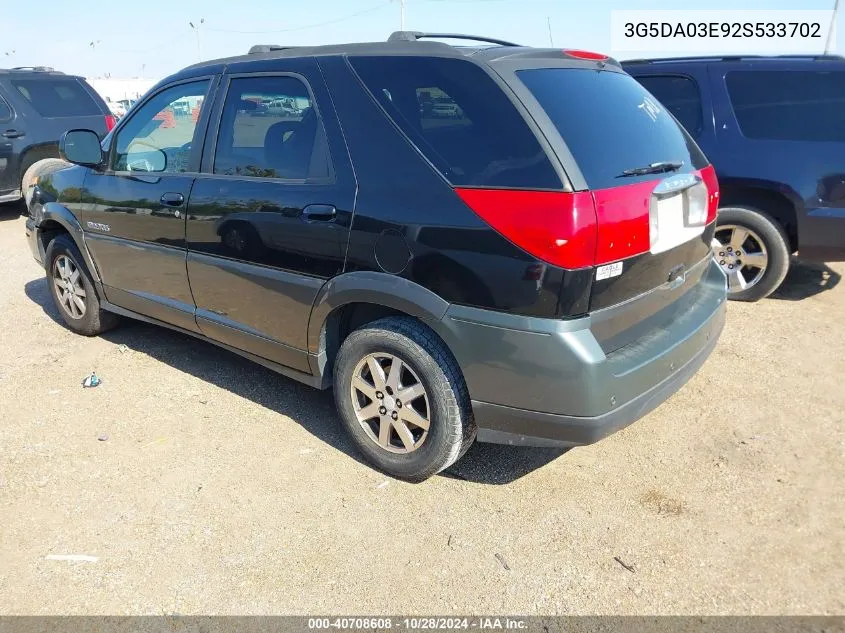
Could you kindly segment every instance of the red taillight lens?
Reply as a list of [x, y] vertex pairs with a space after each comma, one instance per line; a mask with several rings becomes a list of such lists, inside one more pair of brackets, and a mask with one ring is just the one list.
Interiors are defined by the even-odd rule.
[[114, 115], [110, 114], [105, 115], [105, 120], [107, 132], [111, 131], [116, 125], [116, 120]]
[[459, 188], [455, 191], [471, 209], [493, 228], [516, 245], [539, 259], [557, 266], [570, 269], [589, 267], [594, 264], [597, 233], [596, 215], [591, 192], [556, 192]]
[[599, 53], [573, 49], [564, 49], [562, 52], [571, 57], [579, 59], [597, 61], [603, 61], [609, 59], [609, 56]]
[[702, 170], [700, 174], [707, 188], [709, 196], [708, 201], [708, 207], [706, 224], [708, 224], [716, 219], [719, 201], [720, 190], [714, 166], [710, 165]]

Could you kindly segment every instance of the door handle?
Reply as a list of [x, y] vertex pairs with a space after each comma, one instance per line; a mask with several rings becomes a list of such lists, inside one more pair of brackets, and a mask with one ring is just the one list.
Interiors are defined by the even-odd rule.
[[6, 130], [1, 133], [3, 137], [12, 139], [13, 138], [18, 138], [24, 136], [25, 132], [19, 130], [11, 129]]
[[303, 220], [310, 222], [329, 222], [334, 220], [337, 212], [335, 207], [331, 205], [321, 204], [312, 204], [305, 207], [302, 212]]
[[184, 198], [183, 194], [179, 193], [170, 193], [170, 192], [162, 195], [160, 199], [160, 203], [164, 206], [173, 208], [177, 208], [182, 206], [184, 202]]

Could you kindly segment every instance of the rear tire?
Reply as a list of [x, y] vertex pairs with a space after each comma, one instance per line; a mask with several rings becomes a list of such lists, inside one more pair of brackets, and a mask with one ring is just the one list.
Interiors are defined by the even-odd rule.
[[[763, 211], [752, 207], [737, 206], [719, 209], [713, 255], [729, 278], [728, 299], [753, 302], [768, 296], [780, 286], [788, 271], [790, 263], [789, 241], [782, 227], [773, 218]], [[761, 266], [753, 266], [749, 262], [757, 263]], [[732, 256], [739, 249], [740, 255]]]
[[45, 265], [48, 286], [55, 305], [68, 328], [77, 333], [87, 336], [95, 336], [117, 325], [118, 317], [114, 314], [101, 309], [94, 285], [81, 254], [73, 240], [67, 235], [59, 235], [51, 241], [46, 250]]
[[[409, 317], [387, 317], [365, 325], [351, 333], [342, 344], [334, 365], [334, 395], [342, 423], [359, 450], [372, 465], [391, 476], [411, 482], [420, 482], [447, 468], [457, 461], [475, 441], [476, 429], [466, 385], [457, 363], [444, 343], [425, 325]], [[396, 375], [392, 370], [398, 361]], [[410, 399], [403, 403], [404, 393]]]

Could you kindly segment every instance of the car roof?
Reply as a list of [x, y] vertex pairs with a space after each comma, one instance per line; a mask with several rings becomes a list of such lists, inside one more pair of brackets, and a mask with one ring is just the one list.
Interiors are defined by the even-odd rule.
[[[236, 64], [276, 59], [336, 55], [359, 56], [416, 56], [464, 58], [470, 57], [485, 62], [510, 58], [537, 58], [548, 57], [551, 52], [559, 56], [563, 49], [557, 48], [538, 48], [521, 45], [490, 37], [448, 33], [428, 33], [405, 31], [393, 32], [387, 41], [308, 46], [254, 45], [247, 54], [205, 61], [189, 66], [176, 74], [186, 73], [195, 74], [197, 70], [213, 71], [220, 67]], [[457, 39], [477, 42], [472, 46], [454, 46], [434, 39]], [[600, 63], [618, 65], [616, 60], [608, 57]]]

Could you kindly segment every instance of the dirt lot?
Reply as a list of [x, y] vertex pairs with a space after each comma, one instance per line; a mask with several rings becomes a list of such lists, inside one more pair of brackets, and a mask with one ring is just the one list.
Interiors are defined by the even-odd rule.
[[[581, 613], [843, 613], [845, 609], [845, 496], [845, 388], [845, 286], [834, 288], [845, 267], [797, 265], [779, 296], [754, 305], [730, 304], [728, 325], [714, 356], [686, 387], [646, 419], [595, 445], [564, 452], [479, 445], [447, 473], [417, 486], [390, 480], [361, 463], [336, 423], [330, 394], [315, 392], [216, 348], [175, 333], [131, 322], [101, 338], [79, 338], [60, 325], [43, 277], [25, 245], [23, 219], [7, 209], [0, 214], [0, 355], [0, 612], [5, 614], [466, 613], [564, 614]], [[96, 389], [83, 390], [79, 382], [94, 369], [104, 382]], [[97, 557], [93, 563], [46, 559], [67, 553]]]

